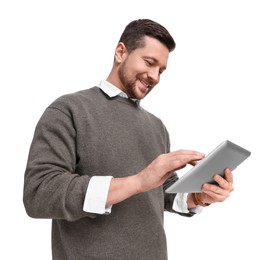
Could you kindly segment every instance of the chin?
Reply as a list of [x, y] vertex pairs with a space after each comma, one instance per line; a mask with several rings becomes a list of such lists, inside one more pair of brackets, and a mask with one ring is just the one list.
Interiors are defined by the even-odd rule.
[[150, 91], [149, 90], [146, 92], [145, 93], [140, 90], [134, 93], [135, 94], [135, 98], [137, 99], [141, 99], [145, 98]]
[[140, 100], [144, 98], [145, 98], [148, 93], [139, 93], [135, 95], [135, 98]]

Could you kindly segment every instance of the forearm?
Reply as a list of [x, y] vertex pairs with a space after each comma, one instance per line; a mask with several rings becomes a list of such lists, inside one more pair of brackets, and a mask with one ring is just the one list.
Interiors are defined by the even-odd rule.
[[138, 183], [138, 177], [137, 175], [133, 175], [131, 176], [120, 178], [112, 178], [109, 189], [106, 203], [106, 207], [113, 205], [125, 200], [130, 197], [140, 193], [140, 191]]
[[202, 159], [204, 155], [198, 152], [193, 151], [181, 150], [170, 152], [170, 153], [160, 155], [156, 158], [144, 169], [140, 172], [135, 175], [130, 176], [122, 178], [116, 178], [112, 179], [109, 190], [106, 206], [112, 205], [120, 202], [136, 194], [141, 192], [145, 192], [163, 185], [166, 180], [171, 176], [173, 172], [184, 167], [187, 163]]

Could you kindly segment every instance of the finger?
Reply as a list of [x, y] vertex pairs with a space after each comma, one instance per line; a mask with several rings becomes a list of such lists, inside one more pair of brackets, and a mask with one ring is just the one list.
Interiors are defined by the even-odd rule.
[[196, 162], [202, 159], [203, 158], [202, 154], [198, 153], [197, 154], [195, 153], [191, 154], [183, 153], [184, 154], [179, 154], [173, 155], [173, 156], [169, 158], [169, 167], [173, 168], [176, 170], [185, 167], [185, 165], [190, 164], [194, 164], [194, 162]]
[[233, 183], [228, 182], [226, 179], [219, 175], [215, 175], [214, 178], [214, 180], [218, 183], [219, 187], [220, 187], [225, 190], [231, 191], [233, 189], [232, 184]]
[[178, 151], [174, 151], [167, 154], [170, 156], [174, 156], [181, 155], [181, 156], [188, 155], [196, 155], [200, 157], [200, 158], [204, 158], [205, 155], [202, 153], [197, 151], [191, 150], [176, 150]]
[[193, 166], [194, 166], [198, 164], [199, 160], [195, 160], [197, 161], [192, 161], [188, 163]]
[[212, 203], [218, 202], [222, 202], [229, 197], [229, 194], [228, 193], [224, 195], [225, 194], [222, 194], [216, 193], [212, 191], [205, 191], [207, 192], [202, 193], [206, 195], [206, 199], [204, 199], [204, 202], [211, 204]]
[[151, 169], [151, 167], [158, 170], [155, 170], [163, 176], [167, 173], [175, 171], [184, 168], [189, 162], [201, 160], [204, 156], [204, 154], [195, 151], [185, 150], [180, 150], [168, 153], [159, 155], [152, 163], [150, 166]]
[[227, 181], [228, 182], [232, 184], [233, 184], [233, 174], [230, 169], [225, 169], [224, 175], [225, 173], [225, 178]]
[[207, 194], [210, 195], [216, 195], [214, 194], [221, 195], [223, 193], [223, 189], [217, 185], [213, 184], [205, 183], [202, 187], [202, 191]]
[[216, 185], [208, 184], [204, 184], [203, 187], [202, 192], [210, 197], [212, 200], [213, 201], [207, 203], [217, 202], [221, 202], [223, 201], [230, 196], [230, 191], [224, 189]]

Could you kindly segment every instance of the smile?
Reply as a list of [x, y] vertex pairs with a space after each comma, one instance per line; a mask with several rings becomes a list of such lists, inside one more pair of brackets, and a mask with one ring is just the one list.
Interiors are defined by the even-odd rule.
[[140, 81], [146, 88], [150, 88], [152, 86], [150, 85], [145, 82], [141, 80]]

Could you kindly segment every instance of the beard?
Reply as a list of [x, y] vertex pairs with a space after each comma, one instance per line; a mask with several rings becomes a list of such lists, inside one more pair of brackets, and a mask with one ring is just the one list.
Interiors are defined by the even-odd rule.
[[129, 98], [137, 98], [135, 94], [136, 84], [136, 79], [130, 79], [130, 78], [127, 72], [128, 71], [127, 66], [127, 62], [125, 61], [121, 66], [118, 71], [118, 75], [121, 83], [123, 87], [123, 91], [127, 94]]

